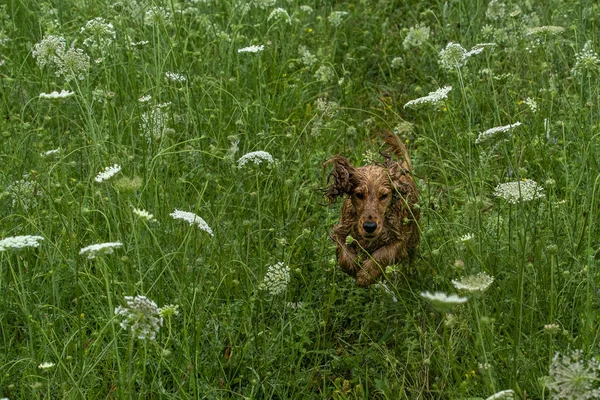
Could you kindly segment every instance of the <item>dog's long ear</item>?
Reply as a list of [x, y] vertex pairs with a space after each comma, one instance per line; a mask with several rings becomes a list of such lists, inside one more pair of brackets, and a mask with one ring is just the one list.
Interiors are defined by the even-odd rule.
[[332, 164], [334, 168], [328, 177], [328, 186], [325, 194], [329, 202], [334, 202], [337, 198], [346, 194], [350, 194], [355, 185], [353, 182], [353, 178], [355, 174], [355, 169], [346, 158], [340, 155], [336, 155], [327, 160], [324, 164], [324, 166]]

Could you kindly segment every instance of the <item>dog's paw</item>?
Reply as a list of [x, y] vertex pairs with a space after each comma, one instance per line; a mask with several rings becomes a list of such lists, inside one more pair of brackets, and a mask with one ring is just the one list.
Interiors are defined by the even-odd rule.
[[360, 287], [366, 288], [367, 287], [371, 285], [373, 281], [373, 277], [365, 271], [363, 270], [362, 270], [357, 273], [356, 278], [356, 284]]

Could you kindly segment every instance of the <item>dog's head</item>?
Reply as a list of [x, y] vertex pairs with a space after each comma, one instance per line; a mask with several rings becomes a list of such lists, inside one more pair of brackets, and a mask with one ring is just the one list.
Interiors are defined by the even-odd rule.
[[331, 203], [339, 197], [348, 196], [357, 216], [357, 230], [363, 237], [371, 239], [379, 236], [385, 227], [385, 218], [391, 204], [397, 199], [401, 189], [395, 182], [399, 183], [398, 175], [402, 173], [401, 168], [397, 163], [388, 160], [383, 164], [354, 167], [345, 157], [337, 155], [329, 159], [324, 165], [333, 165], [333, 169], [329, 177], [329, 185], [326, 192], [326, 196]]

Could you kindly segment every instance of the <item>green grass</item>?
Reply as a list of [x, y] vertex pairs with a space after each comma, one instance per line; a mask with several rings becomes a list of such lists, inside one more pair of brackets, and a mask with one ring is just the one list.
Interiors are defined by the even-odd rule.
[[[39, 248], [0, 251], [0, 398], [287, 398], [483, 399], [503, 389], [513, 389], [517, 399], [549, 399], [553, 394], [543, 383], [555, 354], [581, 350], [586, 359], [599, 355], [600, 165], [598, 63], [575, 74], [576, 56], [590, 39], [592, 49], [600, 50], [598, 5], [591, 1], [505, 2], [504, 16], [492, 20], [487, 2], [324, 1], [217, 1], [93, 2], [69, 1], [10, 1], [0, 9], [0, 212], [0, 238], [35, 234], [44, 238]], [[386, 273], [386, 288], [359, 289], [337, 266], [329, 232], [339, 216], [339, 204], [327, 206], [322, 192], [329, 174], [321, 165], [329, 156], [343, 152], [355, 165], [383, 147], [376, 131], [393, 128], [408, 143], [421, 195], [421, 250], [414, 265]], [[164, 320], [155, 340], [141, 340], [120, 327], [114, 309], [140, 294], [160, 305], [178, 305], [178, 314]], [[34, 45], [51, 34], [91, 56], [85, 79], [66, 81], [52, 64], [41, 68], [33, 56]], [[447, 313], [439, 311], [419, 295], [423, 291], [458, 293], [450, 281], [483, 271], [495, 278], [490, 288]], [[513, 204], [493, 195], [497, 184], [528, 178], [545, 190], [541, 199]], [[458, 69], [443, 69], [439, 53], [451, 41], [469, 50], [478, 43], [496, 42]], [[104, 48], [85, 47], [83, 25], [98, 16], [113, 24], [116, 37]], [[260, 287], [269, 266], [282, 262], [290, 268], [290, 281], [283, 293], [273, 296]], [[454, 87], [440, 107], [403, 108], [407, 102], [447, 85]], [[168, 215], [178, 208], [201, 216], [214, 231], [214, 236]], [[90, 259], [78, 253], [82, 247], [102, 242], [123, 242], [114, 253]], [[236, 161], [245, 153], [269, 151], [276, 163], [237, 167]], [[409, 29], [421, 23], [432, 30], [420, 46], [403, 46]], [[480, 131], [517, 122], [523, 124], [484, 143], [475, 143]], [[95, 182], [96, 174], [115, 163], [123, 170], [104, 183]], [[527, 34], [528, 28], [551, 25], [566, 28], [559, 34]], [[39, 93], [71, 90], [76, 94], [61, 100], [39, 99]], [[156, 20], [145, 14], [152, 7], [162, 7], [171, 17]], [[153, 213], [155, 223], [133, 214], [133, 207]], [[285, 9], [292, 19], [269, 17], [277, 6]], [[259, 53], [238, 53], [238, 49], [253, 45], [265, 45]], [[165, 71], [185, 75], [186, 82], [168, 81]], [[315, 57], [312, 66], [298, 50], [303, 45]], [[344, 11], [339, 24], [330, 16], [333, 11]], [[46, 370], [37, 367], [45, 361], [56, 364]], [[527, 105], [526, 98], [535, 99], [537, 111]], [[543, 326], [557, 323], [556, 334]], [[41, 154], [60, 147], [58, 154]]]

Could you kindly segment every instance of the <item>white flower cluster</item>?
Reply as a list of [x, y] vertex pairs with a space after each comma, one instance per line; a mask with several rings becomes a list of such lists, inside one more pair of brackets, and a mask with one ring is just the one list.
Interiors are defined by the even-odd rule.
[[532, 27], [527, 29], [525, 33], [526, 36], [550, 36], [559, 34], [564, 32], [566, 28], [559, 26], [540, 26], [536, 27]]
[[[141, 115], [141, 129], [144, 131], [148, 144], [154, 139], [159, 139], [163, 134], [167, 128], [169, 117], [169, 113], [164, 109], [168, 106], [168, 103], [160, 104]], [[146, 101], [147, 96], [138, 99], [142, 102]]]
[[494, 137], [499, 133], [508, 132], [521, 125], [520, 121], [515, 123], [503, 126], [495, 127], [479, 133], [479, 135], [475, 141], [476, 145], [482, 143]]
[[273, 10], [270, 14], [267, 19], [268, 22], [272, 19], [278, 20], [282, 19], [286, 21], [288, 24], [292, 24], [292, 20], [290, 16], [286, 10], [280, 7], [278, 7]]
[[60, 99], [67, 98], [72, 96], [76, 93], [71, 91], [65, 90], [61, 90], [61, 92], [54, 91], [50, 93], [40, 93], [39, 98], [42, 99]]
[[486, 15], [488, 19], [493, 20], [495, 21], [500, 20], [505, 16], [505, 12], [506, 6], [505, 4], [497, 0], [492, 0], [488, 3], [488, 7], [486, 11]]
[[480, 273], [478, 274], [464, 277], [459, 280], [452, 280], [452, 284], [454, 285], [456, 289], [464, 291], [471, 293], [481, 293], [485, 291], [493, 282], [494, 278], [489, 275], [485, 273]]
[[286, 267], [282, 261], [276, 264], [268, 267], [268, 269], [263, 281], [259, 287], [262, 289], [267, 291], [270, 295], [274, 296], [283, 293], [287, 288], [287, 286], [290, 280], [290, 269], [287, 265]]
[[582, 350], [576, 350], [568, 355], [562, 355], [557, 352], [553, 358], [549, 370], [549, 376], [545, 386], [552, 392], [552, 399], [577, 400], [596, 399], [600, 398], [600, 391], [597, 384], [600, 380], [600, 365], [594, 357], [584, 362]]
[[111, 178], [119, 172], [121, 171], [121, 166], [117, 165], [119, 164], [115, 164], [112, 166], [106, 167], [103, 171], [99, 172], [95, 179], [95, 181], [100, 183]]
[[116, 34], [112, 23], [107, 23], [102, 17], [97, 17], [87, 22], [85, 26], [81, 28], [81, 33], [88, 37], [83, 42], [84, 45], [91, 48], [97, 48], [102, 49], [108, 47], [116, 38]]
[[310, 52], [306, 46], [300, 45], [298, 49], [298, 53], [300, 54], [301, 60], [304, 65], [308, 67], [311, 67], [315, 65], [318, 60], [316, 56], [310, 53]]
[[464, 297], [460, 297], [455, 294], [446, 295], [448, 294], [441, 292], [430, 293], [429, 291], [419, 293], [422, 297], [432, 303], [433, 306], [441, 310], [446, 310], [451, 308], [454, 306], [465, 303], [469, 299]]
[[123, 317], [123, 321], [119, 324], [125, 331], [129, 329], [136, 338], [143, 340], [149, 339], [154, 340], [160, 328], [163, 324], [163, 319], [159, 309], [155, 302], [150, 300], [143, 296], [124, 296], [127, 304], [125, 307], [120, 306], [114, 309], [115, 315]]
[[271, 154], [265, 151], [253, 151], [255, 152], [250, 152], [244, 155], [238, 159], [237, 163], [239, 168], [244, 167], [249, 161], [257, 165], [263, 162], [263, 161], [270, 165], [274, 164], [274, 160]]
[[510, 389], [506, 390], [503, 390], [496, 393], [492, 395], [485, 399], [486, 400], [513, 400], [514, 398], [514, 391]]
[[155, 217], [147, 211], [142, 209], [133, 208], [132, 212], [139, 217], [147, 220], [148, 221], [153, 222], [151, 221], [156, 221]]
[[105, 255], [109, 254], [113, 254], [115, 249], [123, 246], [122, 242], [108, 242], [104, 243], [94, 244], [88, 246], [81, 249], [79, 253], [81, 255], [87, 254], [87, 259], [93, 259], [97, 256]]
[[0, 240], [0, 252], [9, 249], [18, 249], [26, 247], [39, 247], [40, 241], [45, 239], [40, 236], [24, 235], [20, 236], [8, 237]]
[[155, 6], [150, 8], [145, 12], [144, 19], [144, 23], [150, 26], [155, 24], [166, 23], [170, 23], [172, 16], [172, 12], [168, 9], [164, 7]]
[[213, 231], [203, 219], [197, 215], [193, 213], [179, 210], [175, 209], [175, 211], [169, 215], [173, 218], [183, 220], [191, 225], [196, 225], [202, 230], [208, 233], [212, 236], [214, 236]]
[[410, 28], [403, 42], [403, 47], [407, 50], [413, 47], [420, 47], [424, 43], [428, 41], [430, 36], [430, 28], [421, 23], [415, 26]]
[[264, 45], [254, 45], [250, 46], [238, 49], [238, 53], [244, 53], [248, 52], [252, 53], [256, 53], [264, 50]]
[[431, 104], [435, 106], [442, 102], [442, 100], [446, 99], [448, 94], [452, 88], [452, 86], [446, 86], [433, 92], [431, 92], [426, 96], [407, 102], [404, 106], [404, 108], [411, 107], [416, 107], [425, 104]]
[[440, 63], [442, 67], [448, 70], [458, 69], [465, 65], [468, 60], [471, 56], [479, 54], [483, 51], [486, 46], [482, 44], [476, 45], [469, 51], [465, 49], [458, 43], [449, 42], [446, 47], [440, 51]]
[[168, 80], [175, 83], [181, 83], [186, 82], [187, 79], [184, 75], [173, 72], [165, 72], [165, 75]]
[[336, 77], [335, 70], [331, 67], [327, 65], [321, 65], [317, 70], [314, 75], [315, 79], [320, 82], [326, 83], [331, 81]]
[[502, 198], [512, 204], [516, 204], [520, 202], [524, 202], [539, 199], [544, 197], [544, 191], [535, 181], [528, 179], [522, 179], [524, 180], [499, 184], [495, 189], [494, 196]]
[[50, 155], [56, 154], [60, 152], [61, 150], [60, 146], [59, 148], [54, 149], [46, 151], [40, 154], [41, 156], [46, 157]]
[[55, 75], [59, 77], [63, 75], [67, 82], [75, 79], [84, 80], [90, 65], [90, 57], [81, 50], [73, 47], [66, 49], [66, 40], [62, 37], [49, 35], [40, 42], [34, 45], [32, 55], [36, 60], [37, 64], [42, 68], [47, 65], [53, 65], [56, 69]]
[[574, 76], [583, 76], [585, 72], [589, 76], [593, 70], [599, 71], [600, 67], [600, 59], [598, 55], [592, 48], [592, 40], [586, 42], [581, 52], [577, 53], [575, 57], [576, 58], [576, 62], [571, 71]]
[[334, 11], [328, 16], [328, 20], [333, 26], [337, 28], [338, 27], [343, 23], [343, 18], [349, 14], [348, 12], [342, 11]]

